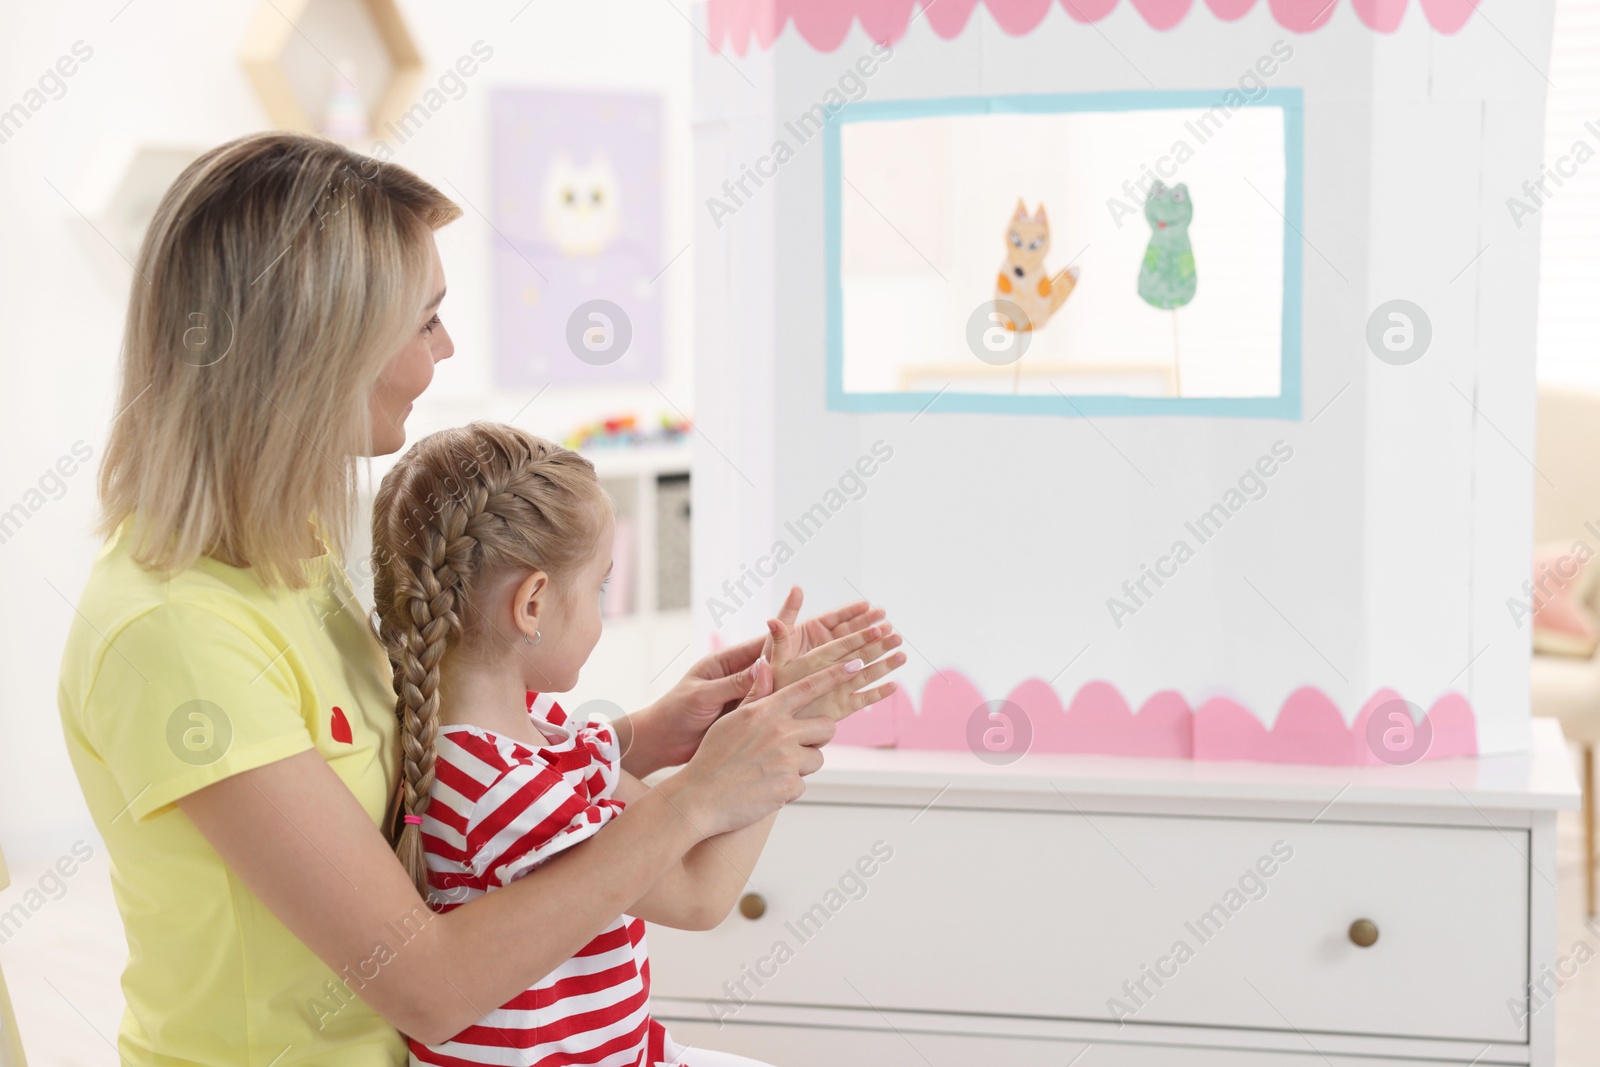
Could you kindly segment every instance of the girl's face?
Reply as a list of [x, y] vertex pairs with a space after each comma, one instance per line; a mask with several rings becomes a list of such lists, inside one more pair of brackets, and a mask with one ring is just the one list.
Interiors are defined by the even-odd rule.
[[429, 243], [432, 259], [431, 300], [418, 316], [410, 339], [386, 364], [369, 399], [369, 410], [372, 427], [373, 455], [385, 455], [399, 451], [406, 442], [405, 422], [412, 409], [413, 402], [431, 383], [435, 363], [453, 355], [453, 344], [438, 314], [445, 292], [444, 272], [435, 241], [430, 232]]
[[514, 649], [527, 689], [538, 692], [564, 693], [576, 686], [581, 669], [598, 642], [602, 628], [600, 603], [602, 591], [611, 571], [614, 518], [608, 512], [591, 561], [565, 583], [554, 584], [544, 572], [533, 572], [516, 588], [517, 627], [531, 639], [535, 629], [541, 634], [536, 644], [530, 647], [518, 634]]

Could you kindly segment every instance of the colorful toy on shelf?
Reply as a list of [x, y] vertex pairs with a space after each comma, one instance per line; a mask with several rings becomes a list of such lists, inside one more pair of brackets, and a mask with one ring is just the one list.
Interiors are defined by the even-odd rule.
[[663, 414], [659, 418], [658, 426], [653, 430], [642, 429], [636, 416], [630, 413], [582, 425], [565, 439], [564, 444], [568, 449], [579, 450], [590, 447], [634, 447], [655, 444], [669, 444], [687, 435], [693, 425], [690, 421]]
[[323, 113], [321, 132], [327, 138], [347, 144], [355, 144], [367, 138], [369, 131], [368, 115], [360, 93], [353, 78], [347, 72], [355, 68], [349, 59], [336, 65]]

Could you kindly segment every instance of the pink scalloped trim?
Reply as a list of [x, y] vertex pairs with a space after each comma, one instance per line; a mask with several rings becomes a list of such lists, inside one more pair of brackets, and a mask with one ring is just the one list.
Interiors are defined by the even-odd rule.
[[[1120, 0], [838, 0], [708, 0], [709, 39], [714, 50], [727, 44], [735, 54], [744, 55], [753, 39], [762, 49], [768, 48], [789, 22], [814, 49], [828, 53], [839, 47], [857, 19], [871, 40], [894, 42], [902, 37], [918, 8], [933, 31], [945, 40], [958, 36], [981, 1], [1002, 30], [1014, 36], [1027, 34], [1037, 27], [1056, 3], [1077, 22], [1095, 22], [1107, 17]], [[1340, 0], [1266, 0], [1276, 22], [1293, 32], [1304, 33], [1318, 29], [1330, 19]], [[1431, 27], [1442, 34], [1456, 33], [1472, 15], [1479, 0], [1418, 0]], [[1399, 26], [1411, 0], [1348, 0], [1362, 22], [1376, 32], [1391, 33]], [[1166, 30], [1180, 23], [1194, 5], [1194, 0], [1127, 0], [1154, 29]], [[1240, 19], [1252, 9], [1259, 0], [1203, 0], [1216, 17], [1229, 21]]]
[[[1360, 765], [1381, 763], [1366, 742], [1366, 725], [1376, 709], [1400, 696], [1388, 688], [1374, 692], [1348, 728], [1336, 704], [1317, 688], [1305, 686], [1289, 695], [1270, 729], [1257, 716], [1234, 701], [1214, 697], [1193, 711], [1181, 695], [1173, 691], [1156, 692], [1135, 713], [1114, 685], [1101, 680], [1084, 684], [1065, 709], [1053, 687], [1039, 679], [1029, 679], [1014, 688], [1007, 699], [1027, 714], [1033, 734], [1028, 751], [1205, 760], [1221, 760], [1336, 765]], [[912, 749], [960, 750], [968, 748], [967, 731], [972, 712], [987, 700], [959, 671], [945, 669], [925, 683], [920, 712], [903, 689], [840, 723], [834, 743]], [[1477, 755], [1476, 717], [1463, 696], [1448, 692], [1433, 703], [1426, 716], [1434, 737], [1424, 759]]]

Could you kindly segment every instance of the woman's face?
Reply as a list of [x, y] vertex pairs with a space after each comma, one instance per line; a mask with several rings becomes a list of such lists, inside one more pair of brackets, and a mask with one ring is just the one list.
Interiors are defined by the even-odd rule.
[[405, 422], [414, 401], [431, 383], [435, 363], [453, 355], [453, 343], [438, 314], [445, 292], [444, 272], [436, 244], [430, 232], [429, 240], [432, 262], [431, 299], [413, 324], [412, 337], [386, 364], [369, 400], [374, 455], [385, 455], [399, 451], [406, 442]]

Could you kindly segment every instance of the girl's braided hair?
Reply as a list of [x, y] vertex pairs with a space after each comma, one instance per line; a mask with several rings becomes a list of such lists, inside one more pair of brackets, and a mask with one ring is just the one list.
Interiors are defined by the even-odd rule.
[[[487, 582], [512, 571], [544, 570], [558, 589], [593, 558], [611, 506], [589, 459], [505, 423], [475, 422], [467, 426], [433, 433], [414, 444], [385, 476], [376, 497], [373, 518], [374, 590], [377, 634], [391, 663], [400, 730], [402, 815], [422, 816], [436, 775], [434, 744], [438, 729], [440, 662], [458, 644], [474, 651], [491, 631], [473, 597]], [[425, 900], [429, 893], [420, 824], [403, 822], [395, 838], [395, 850]]]

